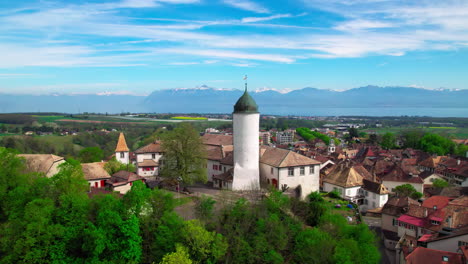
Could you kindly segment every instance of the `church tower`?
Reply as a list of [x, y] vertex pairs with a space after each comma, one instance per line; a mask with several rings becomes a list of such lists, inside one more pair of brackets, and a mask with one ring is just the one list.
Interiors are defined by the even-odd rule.
[[246, 190], [259, 189], [260, 185], [259, 174], [259, 116], [258, 107], [254, 100], [249, 94], [247, 90], [247, 84], [246, 82], [244, 94], [239, 98], [234, 107], [233, 120], [234, 167], [234, 171], [232, 187], [233, 190]]
[[329, 143], [328, 150], [328, 154], [334, 153], [336, 150], [335, 143], [334, 145], [334, 140], [332, 139], [331, 138]]
[[129, 164], [129, 149], [127, 146], [125, 138], [123, 133], [120, 133], [117, 145], [115, 150], [115, 154], [116, 160], [124, 164]]

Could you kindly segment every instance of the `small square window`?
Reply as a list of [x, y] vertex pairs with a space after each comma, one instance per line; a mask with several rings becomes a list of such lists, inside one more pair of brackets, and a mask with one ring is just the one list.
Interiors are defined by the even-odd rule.
[[309, 174], [314, 174], [315, 172], [315, 168], [312, 164], [312, 166], [310, 166], [309, 170]]
[[288, 170], [288, 176], [294, 176], [294, 168], [293, 167], [289, 167]]
[[300, 175], [305, 175], [305, 167], [300, 167]]
[[155, 159], [156, 158], [156, 154], [153, 153], [152, 155], [152, 159]]

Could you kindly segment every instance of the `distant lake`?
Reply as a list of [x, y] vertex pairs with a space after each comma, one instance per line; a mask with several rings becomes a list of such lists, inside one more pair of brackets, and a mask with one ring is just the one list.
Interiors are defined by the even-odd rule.
[[316, 108], [296, 109], [281, 107], [276, 108], [272, 111], [267, 111], [271, 109], [262, 110], [261, 105], [259, 111], [263, 114], [288, 115], [318, 116], [406, 116], [420, 116], [443, 117], [468, 117], [468, 108], [429, 108], [431, 107], [423, 108], [394, 108], [390, 107], [370, 108]]

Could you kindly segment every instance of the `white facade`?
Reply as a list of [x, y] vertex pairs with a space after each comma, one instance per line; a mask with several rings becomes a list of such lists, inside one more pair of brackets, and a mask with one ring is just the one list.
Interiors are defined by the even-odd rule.
[[162, 153], [144, 153], [142, 154], [136, 154], [137, 163], [143, 162], [145, 160], [152, 160], [158, 163], [159, 163], [160, 158], [163, 156]]
[[373, 209], [383, 207], [388, 200], [388, 194], [379, 194], [365, 190], [366, 189], [361, 189], [360, 191], [362, 196], [364, 196], [362, 205], [359, 206], [360, 210], [364, 212]]
[[468, 243], [468, 234], [464, 234], [464, 235], [455, 236], [444, 239], [433, 241], [429, 241], [427, 244], [427, 248], [432, 249], [451, 252], [456, 253], [459, 248], [460, 245], [467, 245]]
[[433, 174], [424, 179], [424, 183], [422, 184], [428, 185], [432, 185], [434, 180], [436, 179], [445, 180], [442, 176], [436, 173], [433, 173]]
[[89, 184], [90, 187], [99, 188], [104, 188], [105, 186], [105, 180], [100, 179], [98, 180], [87, 180]]
[[411, 185], [415, 188], [417, 192], [423, 193], [423, 183], [413, 183], [405, 182], [387, 181], [383, 180], [382, 184], [391, 192], [394, 192], [394, 189], [398, 186], [406, 184], [410, 184]]
[[314, 165], [300, 166], [279, 168], [271, 166], [266, 164], [260, 163], [260, 173], [262, 181], [274, 186], [280, 190], [284, 187], [288, 187], [290, 191], [300, 186], [301, 190], [300, 197], [301, 199], [305, 199], [311, 192], [319, 191], [319, 171], [320, 173], [319, 165]]
[[233, 113], [234, 149], [234, 173], [232, 190], [246, 190], [257, 189], [260, 187], [259, 182], [259, 113]]
[[325, 182], [323, 182], [323, 190], [326, 192], [336, 191], [339, 192], [341, 197], [344, 198], [356, 198], [358, 195], [359, 197], [359, 191], [361, 187], [362, 186], [345, 187], [339, 186], [331, 183]]
[[159, 174], [159, 167], [137, 167], [137, 174], [138, 176], [147, 177], [151, 177], [158, 176]]
[[224, 171], [221, 170], [221, 166], [222, 167], [219, 161], [215, 160], [209, 160], [208, 158], [207, 163], [207, 180], [208, 182], [212, 182], [213, 180], [213, 176], [218, 175], [224, 172]]
[[129, 164], [129, 152], [127, 151], [123, 152], [116, 152], [115, 154], [116, 160], [120, 162], [121, 163], [125, 164]]

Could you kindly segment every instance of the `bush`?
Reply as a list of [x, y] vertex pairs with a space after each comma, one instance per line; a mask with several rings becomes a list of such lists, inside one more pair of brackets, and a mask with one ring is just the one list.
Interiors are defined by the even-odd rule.
[[337, 191], [332, 191], [328, 193], [328, 195], [330, 198], [334, 198], [337, 199], [341, 198], [341, 196], [339, 192]]

